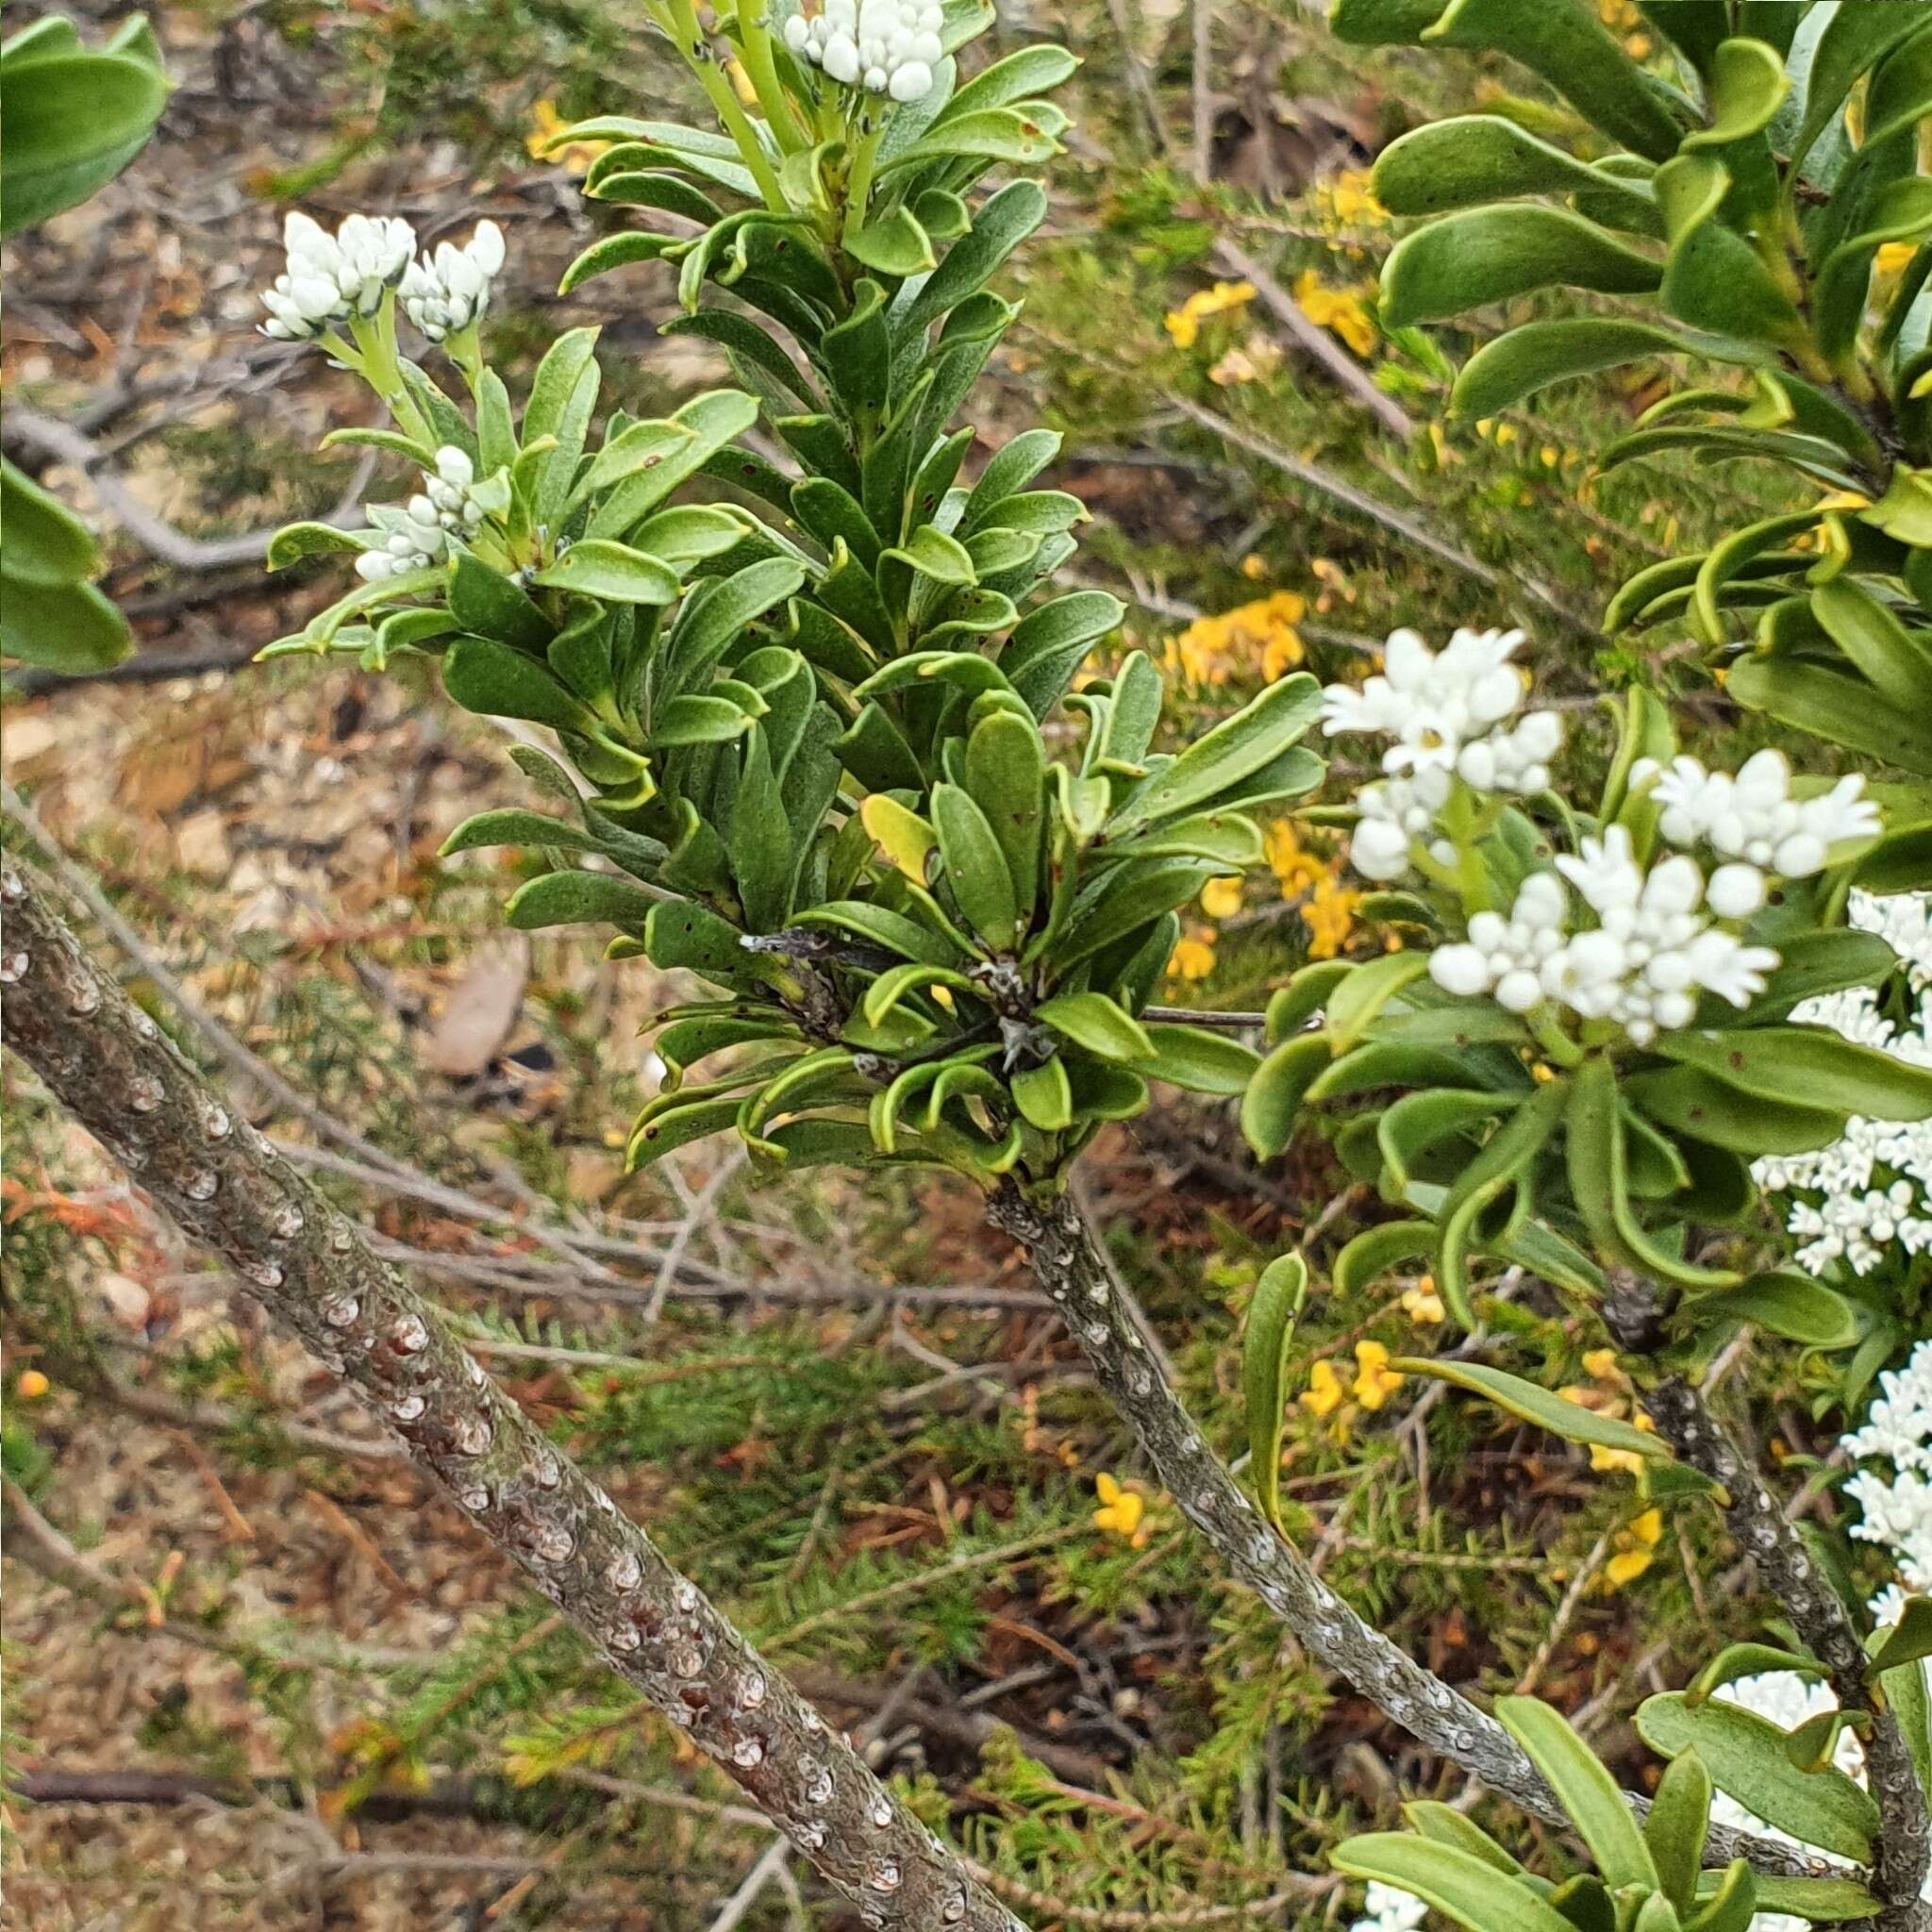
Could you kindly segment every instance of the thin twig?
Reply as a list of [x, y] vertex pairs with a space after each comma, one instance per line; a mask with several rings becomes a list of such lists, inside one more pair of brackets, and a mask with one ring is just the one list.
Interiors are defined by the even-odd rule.
[[[102, 503], [142, 545], [167, 565], [186, 571], [208, 571], [265, 558], [274, 530], [265, 530], [217, 539], [198, 539], [180, 531], [143, 506], [112, 471], [104, 468], [105, 455], [85, 432], [16, 401], [9, 404], [4, 423], [8, 438], [36, 448], [83, 472]], [[324, 520], [342, 529], [360, 528], [366, 522], [360, 504], [379, 454], [372, 450], [358, 462], [341, 501]]]
[[1376, 387], [1369, 373], [1334, 341], [1328, 332], [1311, 323], [1287, 291], [1243, 249], [1231, 240], [1224, 239], [1216, 242], [1214, 259], [1221, 272], [1250, 283], [1262, 302], [1305, 355], [1319, 364], [1341, 389], [1394, 435], [1406, 441], [1415, 434], [1415, 423], [1391, 397]]

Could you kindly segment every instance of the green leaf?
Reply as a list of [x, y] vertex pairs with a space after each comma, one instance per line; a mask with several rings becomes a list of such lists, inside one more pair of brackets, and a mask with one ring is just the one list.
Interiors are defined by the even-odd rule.
[[1827, 1674], [1823, 1665], [1807, 1656], [1759, 1642], [1731, 1643], [1700, 1671], [1683, 1694], [1687, 1707], [1693, 1710], [1703, 1706], [1721, 1686], [1745, 1676], [1773, 1671], [1789, 1672], [1815, 1680]]
[[927, 131], [918, 142], [882, 165], [874, 177], [882, 181], [933, 160], [953, 158], [1027, 163], [1043, 162], [1058, 151], [1058, 143], [1036, 118], [1019, 108], [992, 108], [968, 113]]
[[991, 826], [1004, 856], [1022, 925], [1029, 923], [1039, 894], [1044, 816], [1045, 755], [1040, 736], [1029, 721], [1006, 710], [984, 717], [973, 729], [966, 745], [962, 780]]
[[1134, 791], [1108, 828], [1112, 837], [1208, 804], [1268, 764], [1299, 739], [1320, 713], [1321, 691], [1314, 677], [1299, 673], [1273, 684], [1233, 716], [1215, 726]]
[[1828, 1028], [1783, 1024], [1718, 1035], [1689, 1031], [1660, 1036], [1654, 1049], [1663, 1057], [1690, 1067], [1755, 1097], [1775, 1100], [1793, 1093], [1804, 1094], [1807, 1104], [1882, 1121], [1916, 1121], [1932, 1117], [1932, 1070], [1909, 1064], [1877, 1049], [1857, 1045]]
[[61, 49], [42, 42], [39, 52], [29, 45], [0, 60], [0, 177], [4, 177], [4, 210], [0, 210], [0, 235], [11, 236], [89, 198], [125, 166], [146, 142], [165, 105], [169, 88], [155, 58], [131, 42], [127, 52], [84, 50], [76, 42]]
[[1370, 1288], [1396, 1265], [1433, 1254], [1437, 1243], [1436, 1229], [1428, 1223], [1416, 1221], [1397, 1221], [1378, 1224], [1351, 1239], [1336, 1257], [1331, 1269], [1333, 1287], [1339, 1294], [1356, 1295]]
[[940, 124], [983, 109], [1008, 106], [1014, 101], [1042, 95], [1070, 78], [1081, 62], [1065, 48], [1055, 44], [1040, 44], [1023, 48], [993, 62], [958, 90], [938, 118]]
[[1258, 1158], [1269, 1159], [1280, 1155], [1290, 1143], [1307, 1091], [1318, 1074], [1332, 1063], [1329, 1041], [1322, 1034], [1300, 1034], [1283, 1042], [1265, 1058], [1243, 1096], [1241, 1114], [1243, 1136]]
[[1000, 666], [1036, 718], [1042, 718], [1064, 692], [1091, 647], [1119, 625], [1124, 608], [1118, 599], [1103, 591], [1077, 591], [1057, 598], [1031, 612], [1013, 631], [1000, 656]]
[[1420, 1835], [1433, 1841], [1459, 1848], [1511, 1877], [1527, 1876], [1525, 1868], [1498, 1842], [1452, 1806], [1436, 1801], [1417, 1800], [1403, 1806], [1403, 1815]]
[[531, 581], [542, 587], [561, 589], [608, 601], [660, 607], [675, 602], [681, 588], [677, 573], [662, 559], [608, 540], [586, 538], [574, 544], [551, 564], [533, 575]]
[[931, 524], [921, 524], [905, 545], [886, 549], [881, 556], [901, 561], [908, 568], [941, 584], [957, 587], [969, 587], [977, 581], [974, 563], [964, 545]]
[[1387, 1884], [1416, 1896], [1470, 1932], [1577, 1932], [1573, 1924], [1526, 1886], [1503, 1881], [1491, 1862], [1456, 1846], [1401, 1833], [1363, 1835], [1347, 1840], [1330, 1854], [1330, 1864], [1349, 1876]]
[[1809, 607], [1818, 623], [1886, 700], [1921, 718], [1932, 713], [1932, 637], [1924, 631], [1908, 632], [1899, 619], [1851, 577], [1842, 575], [1812, 591]]
[[967, 923], [992, 952], [1009, 952], [1019, 934], [1019, 913], [1013, 883], [999, 843], [983, 811], [965, 789], [947, 782], [933, 787], [930, 802], [944, 879]]
[[1058, 994], [1036, 1008], [1033, 1018], [1038, 1022], [1105, 1060], [1131, 1066], [1154, 1057], [1154, 1045], [1145, 1028], [1112, 999], [1095, 991]]
[[[366, 546], [359, 534], [320, 522], [299, 522], [279, 528], [270, 541], [265, 561], [271, 571], [282, 569], [304, 558], [325, 554], [361, 553]], [[9, 501], [6, 513], [9, 542], [14, 527], [14, 510]]]
[[865, 266], [901, 280], [930, 271], [939, 264], [929, 234], [911, 210], [901, 205], [845, 237], [842, 245], [845, 252]]
[[1689, 1921], [1690, 1932], [1748, 1932], [1757, 1922], [1757, 1878], [1753, 1869], [1742, 1858], [1734, 1860], [1721, 1874], [1711, 1874], [1717, 1881], [1711, 1891], [1697, 1890], [1693, 1895], [1699, 1907], [1695, 1916]]
[[[463, 630], [525, 653], [544, 654], [555, 634], [555, 626], [521, 588], [464, 549], [454, 555], [448, 579], [450, 612]], [[375, 584], [369, 589], [378, 593], [384, 586]], [[388, 585], [393, 591], [396, 580], [391, 579]]]
[[1777, 51], [1760, 41], [1735, 37], [1721, 43], [1715, 51], [1707, 79], [1712, 112], [1711, 125], [1683, 137], [1680, 152], [1721, 147], [1762, 132], [1770, 125], [1791, 87]]
[[1431, 215], [1523, 195], [1588, 192], [1619, 211], [1619, 225], [1661, 237], [1662, 221], [1651, 197], [1612, 175], [1598, 171], [1500, 115], [1458, 116], [1422, 125], [1393, 142], [1377, 157], [1372, 179], [1375, 198], [1393, 215]]
[[1428, 955], [1417, 952], [1390, 953], [1353, 966], [1328, 994], [1325, 1008], [1326, 1033], [1338, 1057], [1357, 1042], [1389, 1003], [1427, 972]]
[[0, 578], [0, 654], [69, 676], [102, 671], [125, 659], [134, 648], [126, 621], [117, 608], [91, 583], [37, 586], [8, 575]]
[[579, 851], [599, 850], [598, 841], [579, 826], [529, 810], [508, 808], [486, 811], [470, 816], [456, 827], [439, 849], [439, 856], [447, 858], [471, 850], [508, 846]]
[[1890, 1630], [1873, 1657], [1867, 1674], [1875, 1677], [1885, 1673], [1932, 1656], [1932, 1597], [1912, 1594], [1907, 1598], [1900, 1620]]
[[520, 929], [538, 929], [563, 924], [608, 923], [628, 933], [642, 934], [651, 911], [660, 908], [664, 894], [637, 882], [603, 873], [570, 871], [549, 874], [528, 881], [512, 896], [506, 912], [509, 924]]
[[666, 971], [683, 967], [716, 982], [728, 985], [744, 974], [748, 957], [741, 947], [739, 930], [707, 908], [688, 900], [674, 900], [655, 906], [644, 926], [644, 947], [653, 964]]
[[1745, 656], [1732, 666], [1724, 690], [1750, 711], [1758, 711], [1804, 732], [1924, 776], [1932, 776], [1932, 722], [1875, 702], [1871, 684], [1811, 665]]
[[[1816, 1923], [1830, 1924], [1876, 1918], [1883, 1907], [1878, 1899], [1851, 1879], [1816, 1879], [1760, 1874], [1756, 1876], [1754, 1912], [1780, 1913]], [[1717, 1897], [1728, 1874], [1707, 1872], [1700, 1876], [1698, 1894], [1700, 1901]], [[1702, 1923], [1694, 1923], [1692, 1932], [1707, 1932]], [[1729, 1932], [1729, 1927], [1712, 1926], [1708, 1932]]]
[[0, 571], [8, 579], [51, 588], [82, 582], [95, 575], [101, 564], [99, 550], [92, 536], [67, 507], [9, 462], [0, 458]]
[[1681, 134], [1673, 97], [1631, 61], [1595, 16], [1595, 8], [1568, 4], [1524, 6], [1520, 0], [1457, 0], [1441, 7], [1433, 0], [1338, 0], [1329, 25], [1341, 40], [1369, 43], [1431, 44], [1500, 51], [1524, 63], [1569, 99], [1587, 117], [1621, 143], [1656, 161], [1674, 153]]
[[1452, 392], [1452, 408], [1463, 416], [1492, 416], [1549, 384], [1661, 355], [1713, 353], [1695, 338], [1649, 323], [1604, 317], [1578, 317], [1528, 323], [1488, 342], [1463, 366]]
[[1866, 1326], [1853, 1304], [1809, 1276], [1793, 1271], [1774, 1271], [1751, 1276], [1740, 1288], [1687, 1301], [1680, 1312], [1685, 1323], [1702, 1331], [1748, 1324], [1806, 1347], [1838, 1351], [1857, 1344]]
[[1735, 1287], [1742, 1278], [1736, 1270], [1703, 1267], [1688, 1262], [1655, 1241], [1640, 1224], [1629, 1196], [1624, 1115], [1619, 1105], [1616, 1076], [1607, 1060], [1592, 1057], [1576, 1069], [1566, 1121], [1566, 1149], [1572, 1195], [1599, 1253], [1650, 1275], [1693, 1290]]
[[1430, 1149], [1511, 1110], [1517, 1104], [1517, 1096], [1490, 1091], [1434, 1087], [1405, 1095], [1382, 1112], [1376, 1122], [1377, 1143], [1388, 1172], [1390, 1189], [1397, 1198], [1407, 1191], [1416, 1159]]
[[1276, 1258], [1262, 1273], [1249, 1307], [1242, 1354], [1242, 1375], [1251, 1457], [1250, 1474], [1264, 1515], [1278, 1530], [1282, 1528], [1280, 1514], [1280, 1452], [1285, 1421], [1287, 1367], [1295, 1324], [1307, 1295], [1308, 1273], [1305, 1259], [1296, 1252]]
[[1846, 1112], [1742, 1093], [1724, 1082], [1686, 1066], [1630, 1075], [1621, 1084], [1624, 1095], [1652, 1120], [1677, 1134], [1700, 1140], [1735, 1153], [1752, 1157], [1808, 1153], [1830, 1145], [1844, 1134]]
[[1807, 340], [1804, 323], [1785, 290], [1749, 242], [1717, 219], [1729, 176], [1721, 163], [1707, 155], [1687, 154], [1658, 169], [1655, 187], [1672, 242], [1660, 292], [1665, 309], [1694, 327], [1793, 350]]
[[1557, 1710], [1535, 1698], [1508, 1695], [1495, 1699], [1495, 1715], [1521, 1745], [1543, 1775], [1590, 1850], [1605, 1885], [1615, 1891], [1627, 1887], [1656, 1890], [1661, 1883], [1650, 1849], [1624, 1796], [1604, 1765]]
[[1243, 1043], [1224, 1034], [1185, 1024], [1146, 1022], [1143, 1027], [1154, 1047], [1153, 1055], [1135, 1063], [1135, 1070], [1147, 1077], [1194, 1091], [1227, 1096], [1243, 1093], [1261, 1063], [1260, 1056]]
[[1654, 1795], [1650, 1813], [1644, 1822], [1643, 1834], [1656, 1871], [1657, 1887], [1682, 1913], [1688, 1913], [1694, 1904], [1709, 1822], [1713, 1784], [1700, 1757], [1691, 1750], [1671, 1761]]
[[891, 910], [859, 901], [834, 901], [800, 911], [797, 924], [809, 927], [829, 927], [883, 948], [900, 958], [935, 966], [958, 964], [962, 957], [948, 939]]
[[1307, 1023], [1322, 1009], [1338, 986], [1356, 970], [1354, 963], [1343, 958], [1311, 963], [1297, 970], [1271, 998], [1266, 1010], [1265, 1039], [1271, 1047], [1302, 1031]]
[[1819, 37], [1809, 61], [1803, 122], [1790, 150], [1790, 177], [1793, 183], [1818, 138], [1836, 121], [1859, 75], [1868, 71], [1894, 43], [1921, 24], [1907, 9], [1855, 6], [1838, 8]]
[[514, 717], [573, 732], [595, 732], [596, 718], [542, 667], [510, 647], [480, 635], [458, 637], [441, 660], [444, 688], [454, 702], [478, 715]]
[[1480, 1395], [1514, 1417], [1571, 1441], [1627, 1452], [1650, 1459], [1668, 1461], [1672, 1452], [1654, 1435], [1549, 1392], [1528, 1380], [1480, 1363], [1428, 1357], [1399, 1357], [1389, 1364], [1396, 1372], [1444, 1381]]
[[1681, 1693], [1668, 1693], [1647, 1699], [1636, 1715], [1638, 1732], [1652, 1748], [1670, 1758], [1694, 1747], [1705, 1762], [1716, 1785], [1767, 1823], [1807, 1843], [1862, 1863], [1869, 1863], [1879, 1817], [1874, 1800], [1848, 1777], [1832, 1768], [1807, 1773], [1792, 1765], [1784, 1749], [1784, 1734], [1763, 1719], [1734, 1705], [1713, 1700], [1691, 1710]]
[[1065, 1064], [1058, 1053], [1038, 1067], [1022, 1070], [1011, 1076], [1009, 1085], [1015, 1106], [1024, 1120], [1042, 1132], [1058, 1133], [1072, 1125], [1074, 1114], [1071, 1087]]
[[1474, 308], [1555, 286], [1569, 286], [1610, 293], [1640, 294], [1657, 291], [1663, 277], [1662, 264], [1620, 243], [1583, 218], [1560, 209], [1528, 204], [1455, 213], [1412, 233], [1396, 245], [1384, 266], [1381, 282], [1381, 317], [1386, 327], [1449, 319]]

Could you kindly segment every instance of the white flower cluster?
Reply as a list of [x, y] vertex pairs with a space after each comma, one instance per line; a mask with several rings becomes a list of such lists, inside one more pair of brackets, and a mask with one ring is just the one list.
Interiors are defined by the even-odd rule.
[[1379, 1880], [1373, 1880], [1367, 1886], [1364, 1914], [1349, 1928], [1349, 1932], [1419, 1932], [1426, 1921], [1428, 1908], [1423, 1900]]
[[[1858, 1460], [1890, 1460], [1895, 1473], [1890, 1481], [1862, 1470], [1846, 1484], [1845, 1492], [1864, 1512], [1852, 1535], [1890, 1548], [1897, 1559], [1904, 1587], [1887, 1586], [1868, 1606], [1877, 1628], [1890, 1628], [1902, 1616], [1907, 1592], [1932, 1591], [1932, 1341], [1920, 1342], [1904, 1369], [1880, 1375], [1881, 1395], [1872, 1404], [1862, 1427], [1843, 1440], [1840, 1448]], [[1784, 1671], [1740, 1678], [1718, 1690], [1718, 1698], [1742, 1707], [1786, 1730], [1837, 1707], [1829, 1688]], [[1730, 1796], [1720, 1792], [1713, 1797], [1712, 1821], [1793, 1842], [1788, 1834], [1769, 1827]], [[1838, 1768], [1863, 1783], [1864, 1757], [1858, 1740], [1849, 1731], [1840, 1733], [1835, 1754]], [[1753, 1932], [1807, 1932], [1803, 1921], [1781, 1914], [1759, 1914], [1753, 1920]], [[1924, 1895], [1932, 1899], [1932, 1877], [1928, 1877]]]
[[1667, 841], [1681, 847], [1706, 845], [1733, 863], [1719, 870], [1730, 875], [1740, 902], [1749, 893], [1749, 877], [1757, 874], [1760, 899], [1765, 871], [1791, 879], [1812, 875], [1826, 865], [1829, 848], [1843, 841], [1873, 837], [1882, 828], [1877, 808], [1863, 795], [1863, 775], [1845, 775], [1827, 792], [1800, 802], [1791, 795], [1792, 773], [1783, 753], [1769, 748], [1752, 756], [1735, 775], [1707, 770], [1694, 758], [1678, 757], [1667, 772], [1646, 759], [1632, 772], [1632, 785], [1647, 789], [1660, 808], [1659, 830]]
[[[1579, 856], [1558, 856], [1556, 874], [1537, 872], [1524, 881], [1509, 917], [1480, 911], [1470, 920], [1467, 941], [1440, 947], [1430, 956], [1429, 975], [1443, 990], [1464, 997], [1486, 993], [1509, 1011], [1525, 1012], [1548, 999], [1586, 1019], [1615, 1021], [1639, 1046], [1692, 1022], [1701, 990], [1741, 1008], [1765, 988], [1764, 974], [1779, 962], [1770, 948], [1748, 945], [1710, 921], [1710, 913], [1731, 917], [1713, 900], [1717, 878], [1707, 883], [1695, 860], [1675, 855], [1645, 871], [1637, 864], [1627, 829], [1612, 824], [1601, 839], [1585, 838]], [[1567, 879], [1597, 919], [1595, 926], [1570, 931], [1573, 909], [1561, 880]]]
[[411, 259], [400, 281], [399, 299], [411, 323], [429, 341], [437, 343], [473, 325], [486, 309], [493, 281], [505, 263], [506, 246], [502, 231], [493, 221], [483, 220], [461, 248], [448, 242], [439, 243], [433, 255]]
[[[1761, 1188], [1792, 1195], [1786, 1226], [1807, 1243], [1794, 1256], [1799, 1266], [1815, 1274], [1826, 1275], [1841, 1263], [1861, 1277], [1880, 1266], [1889, 1253], [1932, 1252], [1932, 1122], [1875, 1122], [1855, 1116], [1839, 1141], [1817, 1152], [1759, 1159], [1752, 1170]], [[1899, 953], [1920, 1003], [1913, 1026], [1901, 1030], [1881, 1015], [1870, 989], [1857, 989], [1807, 1001], [1793, 1010], [1793, 1020], [1830, 1027], [1846, 1038], [1917, 1066], [1932, 1067], [1932, 894], [1908, 894], [1884, 900], [1854, 890], [1847, 906], [1848, 923], [1856, 929], [1879, 934]]]
[[312, 340], [354, 316], [370, 317], [379, 308], [384, 292], [402, 281], [416, 242], [412, 227], [401, 218], [349, 215], [332, 237], [307, 214], [291, 211], [285, 224], [286, 270], [260, 297], [270, 313], [262, 332], [277, 340]]
[[1357, 802], [1361, 817], [1351, 844], [1351, 863], [1366, 876], [1386, 882], [1408, 871], [1412, 842], [1428, 836], [1434, 813], [1447, 798], [1452, 774], [1479, 791], [1531, 794], [1550, 786], [1549, 762], [1562, 743], [1562, 721], [1556, 712], [1530, 712], [1510, 724], [1525, 695], [1525, 675], [1509, 660], [1524, 636], [1520, 630], [1477, 632], [1464, 628], [1437, 655], [1414, 630], [1399, 629], [1388, 638], [1382, 672], [1356, 687], [1337, 683], [1324, 689], [1323, 724], [1327, 734], [1357, 733], [1391, 739], [1381, 759], [1384, 778], [1364, 788]]
[[486, 517], [508, 507], [508, 478], [500, 475], [478, 485], [471, 458], [458, 447], [447, 444], [437, 451], [436, 471], [423, 473], [425, 489], [405, 506], [369, 506], [371, 525], [387, 535], [383, 547], [364, 552], [357, 560], [357, 573], [372, 583], [430, 566], [443, 558], [450, 538], [470, 539]]
[[908, 104], [924, 97], [934, 85], [934, 70], [942, 57], [942, 10], [937, 0], [827, 0], [817, 14], [793, 13], [784, 24], [784, 40], [791, 52], [821, 67], [834, 80]]

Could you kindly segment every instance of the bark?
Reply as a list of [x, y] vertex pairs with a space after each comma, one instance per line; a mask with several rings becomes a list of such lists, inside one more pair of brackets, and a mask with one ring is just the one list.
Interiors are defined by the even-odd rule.
[[487, 1541], [516, 1563], [645, 1699], [719, 1764], [872, 1926], [1022, 1932], [1012, 1914], [974, 1881], [958, 1858], [892, 1797], [850, 1748], [596, 1485], [558, 1451], [487, 1375], [432, 1307], [369, 1249], [352, 1224], [232, 1110], [87, 955], [25, 873], [0, 859], [0, 1034], [176, 1223], [228, 1261], [262, 1307], [354, 1390]]
[[[1108, 1263], [1074, 1202], [1063, 1196], [1046, 1207], [1036, 1206], [1009, 1183], [989, 1200], [989, 1217], [1027, 1251], [1035, 1275], [1080, 1344], [1103, 1391], [1132, 1429], [1170, 1496], [1235, 1575], [1265, 1603], [1317, 1661], [1339, 1674], [1427, 1748], [1449, 1759], [1541, 1819], [1568, 1823], [1551, 1790], [1514, 1740], [1496, 1721], [1369, 1625], [1315, 1574], [1304, 1555], [1269, 1524], [1217, 1456], [1157, 1366], [1131, 1304], [1115, 1290]], [[1707, 1861], [1721, 1866], [1741, 1856], [1763, 1874], [1805, 1876], [1843, 1876], [1843, 1868], [1760, 1836], [1712, 1827], [1707, 1846]], [[1644, 1814], [1648, 1801], [1632, 1793], [1632, 1809]]]

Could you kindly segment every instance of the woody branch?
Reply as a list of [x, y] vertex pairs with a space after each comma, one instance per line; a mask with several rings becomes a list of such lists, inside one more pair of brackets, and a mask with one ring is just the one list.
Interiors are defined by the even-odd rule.
[[735, 1780], [872, 1927], [1021, 1932], [1018, 1920], [974, 1881], [958, 1859], [892, 1797], [855, 1753], [591, 1480], [556, 1450], [464, 1349], [436, 1309], [372, 1252], [352, 1224], [234, 1113], [87, 954], [25, 872], [0, 861], [0, 1036], [174, 1219], [234, 1267], [255, 1298], [357, 1393], [478, 1531], [592, 1641], [613, 1668]]

